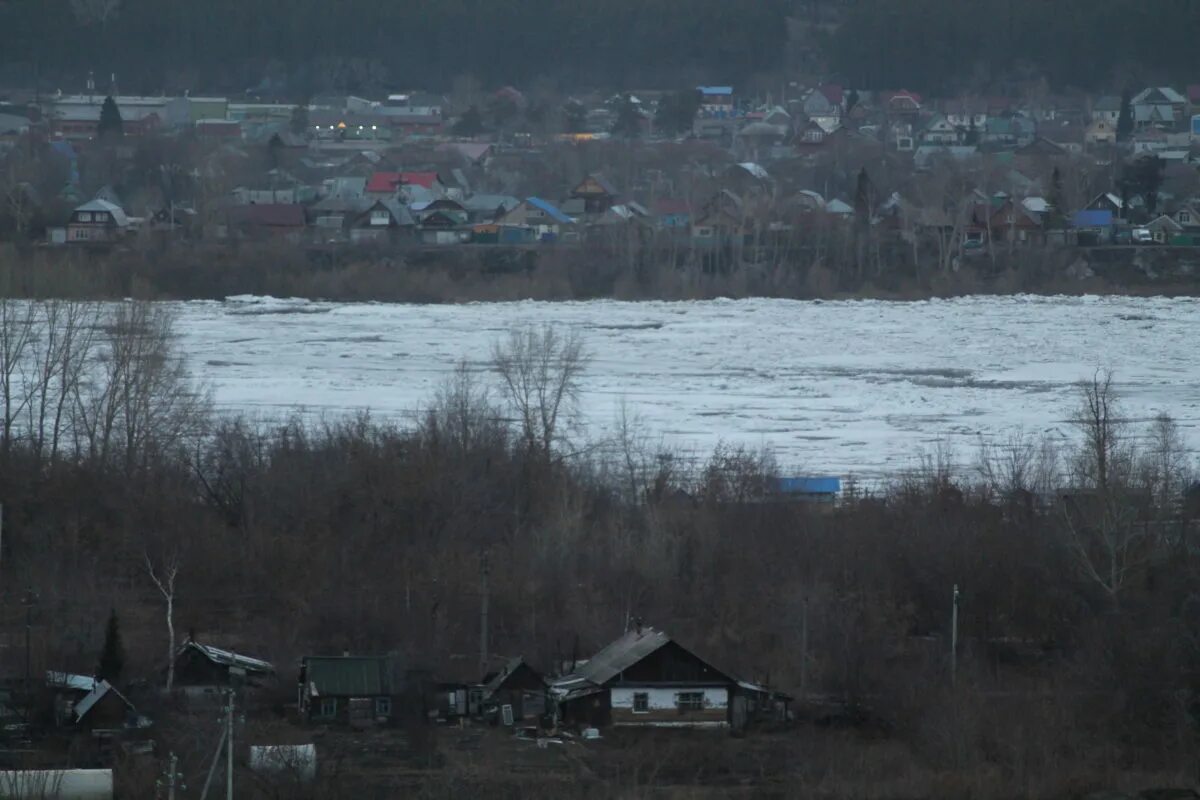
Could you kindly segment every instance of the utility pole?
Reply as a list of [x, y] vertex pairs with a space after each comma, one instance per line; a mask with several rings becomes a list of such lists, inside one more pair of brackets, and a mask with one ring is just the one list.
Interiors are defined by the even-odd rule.
[[[176, 800], [176, 793], [177, 783], [180, 777], [177, 772], [178, 758], [172, 751], [169, 756], [168, 771], [166, 780], [167, 792], [167, 800]], [[180, 784], [179, 789], [187, 789]]]
[[806, 593], [802, 603], [801, 636], [800, 690], [800, 700], [802, 704], [806, 701], [808, 678], [808, 621], [809, 599]]
[[489, 581], [489, 575], [490, 569], [486, 550], [481, 557], [481, 611], [480, 634], [480, 662], [481, 674], [486, 674], [488, 669]]
[[233, 762], [234, 740], [233, 727], [234, 711], [234, 690], [229, 688], [226, 723], [226, 795], [226, 800], [233, 800]]
[[30, 687], [31, 673], [31, 641], [32, 609], [34, 600], [34, 596], [32, 592], [27, 590], [24, 596], [24, 604], [26, 613], [25, 617], [25, 675], [24, 679], [26, 692], [28, 692]]
[[956, 686], [957, 668], [958, 630], [958, 620], [959, 600], [960, 594], [958, 584], [953, 585], [952, 604], [951, 629], [951, 678], [952, 686]]

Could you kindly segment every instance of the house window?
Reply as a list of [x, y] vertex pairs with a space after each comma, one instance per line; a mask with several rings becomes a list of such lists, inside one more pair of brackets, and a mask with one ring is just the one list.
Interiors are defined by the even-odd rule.
[[387, 697], [376, 698], [375, 705], [375, 713], [377, 717], [390, 717], [392, 712], [392, 705], [391, 698]]
[[79, 212], [79, 222], [92, 222], [92, 212]]
[[370, 218], [370, 225], [375, 226], [387, 226], [390, 222], [390, 213], [387, 211], [377, 211], [372, 211]]
[[713, 228], [708, 226], [696, 227], [695, 236], [702, 238], [708, 238], [713, 236]]
[[1190, 213], [1182, 210], [1179, 214], [1179, 217], [1178, 221], [1182, 224], [1191, 224], [1191, 218]]
[[641, 692], [633, 694], [633, 713], [648, 713], [649, 711], [648, 693]]
[[680, 713], [685, 713], [701, 711], [704, 707], [704, 692], [682, 692], [676, 695], [676, 705]]
[[322, 698], [320, 703], [319, 714], [320, 718], [330, 719], [336, 716], [337, 710], [337, 698]]

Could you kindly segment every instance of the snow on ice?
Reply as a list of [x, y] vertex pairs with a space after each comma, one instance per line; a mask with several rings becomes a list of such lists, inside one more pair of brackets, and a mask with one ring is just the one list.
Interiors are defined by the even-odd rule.
[[965, 297], [927, 302], [730, 300], [703, 302], [595, 302], [440, 305], [342, 304], [246, 297], [178, 304], [180, 343], [198, 377], [212, 386], [218, 407], [270, 418], [294, 412], [328, 416], [364, 409], [386, 419], [412, 418], [460, 360], [485, 371], [492, 344], [515, 326], [546, 323], [577, 328], [593, 358], [584, 379], [582, 408], [589, 436], [602, 436], [612, 426], [622, 402], [663, 443], [701, 457], [720, 441], [772, 449], [785, 470], [873, 477], [911, 467], [940, 443], [969, 463], [982, 439], [1018, 432], [1068, 437], [1074, 384], [1102, 367], [1114, 370], [1130, 417], [1146, 420], [1162, 410], [1175, 416], [1193, 447], [1200, 418], [1200, 302], [1190, 298], [1073, 297]]

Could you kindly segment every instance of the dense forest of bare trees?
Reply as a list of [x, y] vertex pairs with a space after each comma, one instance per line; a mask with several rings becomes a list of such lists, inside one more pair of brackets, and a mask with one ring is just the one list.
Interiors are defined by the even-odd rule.
[[[289, 666], [311, 653], [400, 652], [407, 663], [450, 672], [479, 663], [481, 564], [488, 564], [491, 652], [547, 664], [602, 645], [639, 616], [750, 678], [770, 681], [810, 703], [832, 704], [904, 748], [913, 764], [995, 777], [997, 786], [1023, 786], [1129, 770], [1193, 775], [1200, 722], [1200, 565], [1194, 540], [1200, 509], [1189, 458], [1174, 422], [1164, 417], [1145, 425], [1124, 419], [1113, 377], [1101, 372], [1081, 387], [1074, 435], [1066, 446], [1018, 436], [956, 463], [946, 454], [927, 454], [923, 467], [867, 490], [852, 487], [837, 508], [788, 502], [774, 491], [777, 469], [770, 455], [723, 446], [694, 469], [666, 450], [627, 412], [605, 441], [591, 440], [572, 414], [579, 376], [588, 366], [587, 344], [570, 331], [523, 329], [496, 343], [489, 370], [460, 367], [430, 401], [418, 425], [400, 429], [364, 416], [321, 422], [237, 418], [215, 413], [173, 349], [170, 317], [153, 304], [0, 303], [3, 439], [0, 451], [5, 619], [15, 618], [14, 595], [35, 591], [34, 666], [89, 672], [100, 651], [109, 608], [120, 613], [130, 673], [158, 679], [170, 638], [192, 630]], [[958, 588], [960, 647], [951, 684], [950, 611]]]

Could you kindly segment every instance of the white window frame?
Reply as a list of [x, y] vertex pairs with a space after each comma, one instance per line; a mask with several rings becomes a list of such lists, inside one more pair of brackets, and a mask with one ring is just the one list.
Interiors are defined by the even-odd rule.
[[714, 234], [714, 230], [712, 226], [698, 226], [695, 230], [695, 236], [699, 238], [711, 238]]
[[632, 698], [632, 706], [634, 714], [645, 714], [649, 713], [649, 692], [634, 692]]
[[1191, 216], [1189, 212], [1185, 211], [1181, 211], [1179, 214], [1179, 222], [1182, 224], [1191, 224]]
[[89, 223], [93, 221], [91, 212], [79, 212], [79, 222], [87, 222]]
[[371, 212], [369, 223], [372, 226], [386, 226], [390, 225], [391, 219], [391, 213], [385, 210], [375, 210]]
[[693, 692], [680, 692], [676, 694], [675, 700], [677, 709], [681, 714], [686, 713], [692, 713], [703, 710], [705, 706], [705, 696], [703, 691], [697, 691]]

